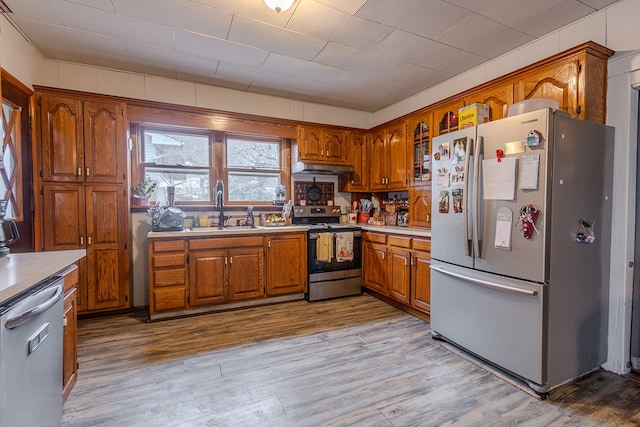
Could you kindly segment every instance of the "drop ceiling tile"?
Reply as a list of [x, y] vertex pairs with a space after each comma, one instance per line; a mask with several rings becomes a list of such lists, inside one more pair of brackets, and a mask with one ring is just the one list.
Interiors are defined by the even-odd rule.
[[[565, 0], [544, 10], [540, 11], [521, 21], [514, 24], [519, 28], [523, 28], [523, 31], [535, 37], [540, 37], [579, 19], [584, 17], [594, 12], [592, 8], [579, 1], [569, 0]], [[535, 26], [530, 24], [535, 22]]]
[[300, 3], [287, 26], [288, 29], [354, 48], [367, 50], [372, 48], [390, 34], [393, 29], [387, 26], [356, 17], [312, 0], [305, 0]]
[[13, 13], [6, 16], [12, 20], [19, 18], [25, 20], [60, 25], [62, 24], [62, 22], [49, 2], [37, 2], [21, 0], [3, 0]]
[[604, 8], [614, 3], [618, 0], [581, 0], [583, 3], [589, 6], [599, 10]]
[[152, 45], [130, 41], [125, 41], [129, 57], [134, 58], [136, 61], [149, 63], [159, 67], [164, 67], [175, 72], [176, 56], [176, 52], [172, 49], [168, 49]]
[[358, 12], [356, 16], [397, 28], [429, 38], [437, 38], [451, 27], [472, 14], [470, 11], [441, 0], [369, 0]]
[[371, 50], [371, 52], [381, 56], [395, 59], [399, 61], [407, 62], [425, 67], [429, 67], [452, 58], [462, 51], [460, 49], [420, 36], [400, 30], [395, 30], [384, 40]]
[[317, 0], [323, 4], [353, 15], [355, 15], [364, 5], [369, 0]]
[[318, 63], [339, 69], [351, 71], [367, 75], [374, 75], [394, 67], [398, 61], [393, 61], [381, 56], [333, 43], [328, 43], [326, 47], [318, 54], [314, 61]]
[[73, 3], [74, 3], [94, 8], [101, 9], [107, 11], [114, 12], [114, 8], [111, 0], [64, 0]]
[[112, 0], [117, 13], [170, 27], [207, 35], [223, 39], [227, 37], [233, 17], [232, 13], [190, 1], [160, 0]]
[[529, 18], [534, 16], [553, 6], [562, 0], [538, 0], [534, 1], [528, 0], [501, 0], [485, 2], [479, 2], [476, 0], [447, 0], [451, 3], [474, 12], [475, 13], [489, 18], [506, 26], [517, 28], [519, 24], [524, 23], [525, 25], [521, 30], [527, 34], [526, 27], [535, 27], [538, 23], [534, 20]]
[[444, 72], [455, 76], [473, 68], [485, 62], [486, 62], [486, 58], [481, 57], [477, 55], [467, 52], [462, 52], [450, 60], [438, 65], [437, 69]]
[[[61, 18], [65, 26], [76, 28], [83, 31], [101, 34], [169, 48], [173, 46], [173, 32], [170, 27], [130, 17], [70, 3], [60, 0], [50, 0], [54, 6], [56, 12]], [[86, 18], [91, 15], [91, 19]]]
[[[214, 76], [220, 60], [214, 59], [204, 58], [200, 56], [191, 55], [179, 52], [176, 52], [176, 71], [179, 78], [184, 78], [190, 81], [206, 82]], [[193, 76], [201, 76], [197, 80], [193, 80]], [[191, 76], [191, 78], [186, 78], [186, 76]]]
[[211, 59], [218, 59], [243, 65], [258, 67], [264, 62], [269, 53], [264, 50], [228, 41], [193, 33], [180, 30], [176, 30], [175, 37], [175, 50], [179, 52]]
[[298, 76], [303, 77], [311, 81], [332, 82], [341, 75], [342, 71], [333, 67], [327, 66], [313, 62], [305, 61], [277, 54], [270, 54], [264, 63], [263, 68], [270, 71], [294, 77]]
[[517, 31], [479, 15], [472, 15], [456, 25], [439, 37], [439, 41], [482, 57], [486, 60], [496, 57], [532, 40], [532, 37]]
[[269, 24], [237, 16], [234, 20], [228, 35], [228, 40], [238, 43], [250, 46], [254, 46], [269, 51], [302, 59], [309, 60], [313, 59], [323, 48], [327, 43], [326, 41], [299, 33], [283, 28]]
[[274, 72], [261, 68], [257, 69], [253, 67], [244, 66], [222, 62], [220, 62], [215, 74], [217, 77], [230, 79], [234, 79], [253, 85], [263, 86], [265, 87], [270, 86], [277, 90], [281, 90], [285, 88], [290, 80], [290, 76]]

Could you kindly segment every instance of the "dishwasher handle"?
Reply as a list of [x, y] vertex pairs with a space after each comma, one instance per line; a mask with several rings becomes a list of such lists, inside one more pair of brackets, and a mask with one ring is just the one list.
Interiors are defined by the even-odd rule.
[[[8, 329], [13, 329], [22, 324], [28, 321], [39, 314], [45, 312], [56, 304], [62, 297], [64, 288], [62, 284], [54, 285], [55, 290], [54, 294], [48, 299], [40, 304], [7, 319], [5, 326]], [[52, 288], [47, 288], [48, 290]]]

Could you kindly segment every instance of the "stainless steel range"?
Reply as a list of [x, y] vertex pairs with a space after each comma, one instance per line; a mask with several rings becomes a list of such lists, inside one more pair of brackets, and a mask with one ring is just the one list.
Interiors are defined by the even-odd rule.
[[320, 206], [294, 206], [292, 224], [309, 225], [307, 259], [309, 279], [309, 285], [306, 300], [311, 301], [361, 294], [362, 260], [362, 232], [359, 227], [340, 223], [341, 212], [340, 207], [324, 205]]

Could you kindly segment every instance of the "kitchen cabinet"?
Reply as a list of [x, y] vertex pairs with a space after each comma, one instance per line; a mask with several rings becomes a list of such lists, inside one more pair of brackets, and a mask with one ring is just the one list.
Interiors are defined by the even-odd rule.
[[342, 164], [346, 162], [347, 154], [348, 136], [348, 132], [343, 130], [338, 129], [320, 128], [304, 126], [298, 126], [298, 136], [297, 143], [294, 148], [293, 161], [317, 161]]
[[430, 314], [430, 239], [390, 233], [387, 234], [367, 231], [364, 235], [363, 250], [363, 285], [384, 300], [412, 313]]
[[433, 113], [434, 131], [432, 137], [458, 130], [458, 113], [460, 108], [465, 107], [464, 99], [460, 98], [449, 102], [434, 109]]
[[80, 271], [80, 279], [78, 287], [78, 312], [127, 308], [130, 304], [128, 235], [123, 234], [128, 228], [127, 204], [128, 199], [121, 185], [110, 185], [104, 184], [88, 185], [43, 183], [43, 205], [50, 207], [43, 212], [44, 222], [44, 251], [79, 249], [86, 249], [87, 257], [79, 263]]
[[369, 191], [403, 191], [407, 189], [407, 167], [408, 163], [407, 150], [405, 135], [406, 123], [402, 121], [376, 131], [370, 134], [370, 151], [371, 155], [370, 164], [370, 174]]
[[122, 102], [91, 100], [84, 100], [74, 97], [54, 94], [39, 96], [42, 155], [42, 180], [47, 181], [63, 182], [120, 183], [126, 182], [126, 104]]
[[126, 146], [126, 103], [73, 94], [58, 90], [40, 90], [36, 94], [39, 111], [36, 128], [39, 132], [39, 150], [34, 151], [34, 186], [41, 186], [41, 198], [34, 200], [35, 218], [40, 218], [40, 223], [35, 225], [36, 248], [43, 250], [87, 249], [87, 257], [79, 263], [78, 313], [130, 308], [130, 301], [128, 193]]
[[409, 190], [409, 226], [414, 227], [431, 228], [431, 215], [432, 193], [430, 188], [413, 188]]
[[432, 162], [431, 157], [431, 144], [432, 114], [428, 113], [424, 113], [407, 120], [407, 145], [409, 148], [409, 157], [410, 155], [409, 165], [411, 165], [410, 174], [411, 187], [431, 186], [431, 166]]
[[265, 297], [265, 260], [263, 244], [263, 236], [228, 237], [197, 239], [190, 239], [189, 244], [189, 306], [195, 306], [217, 304], [225, 302]]
[[184, 309], [187, 305], [187, 248], [186, 239], [173, 239], [168, 240], [158, 239], [149, 242], [148, 264], [149, 268], [149, 288], [150, 314], [153, 315], [160, 312]]
[[464, 104], [469, 105], [475, 103], [480, 103], [488, 105], [490, 110], [490, 115], [489, 120], [497, 120], [508, 116], [508, 107], [514, 103], [514, 84], [511, 80], [507, 82], [494, 84], [489, 87], [477, 90], [470, 94], [464, 96]]
[[367, 192], [369, 187], [368, 176], [369, 172], [368, 155], [368, 142], [364, 132], [350, 132], [349, 141], [347, 152], [347, 163], [353, 165], [355, 170], [352, 174], [339, 175], [339, 184], [342, 192]]
[[294, 234], [286, 234], [270, 235], [266, 237], [267, 243], [267, 269], [266, 292], [267, 296], [274, 296], [295, 293], [306, 293], [308, 284], [307, 267], [307, 256], [306, 233], [296, 233]]
[[65, 276], [64, 281], [63, 322], [64, 327], [63, 332], [63, 353], [62, 376], [62, 397], [64, 403], [77, 380], [78, 367], [77, 354], [77, 297], [78, 271], [77, 267], [73, 267]]

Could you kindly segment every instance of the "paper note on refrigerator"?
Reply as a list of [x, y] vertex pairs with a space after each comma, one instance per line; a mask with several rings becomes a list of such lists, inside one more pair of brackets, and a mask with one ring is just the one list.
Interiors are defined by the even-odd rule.
[[500, 162], [496, 159], [483, 160], [482, 168], [483, 190], [483, 196], [485, 200], [513, 200], [515, 196], [516, 170], [516, 157], [502, 158]]
[[523, 190], [538, 190], [538, 175], [540, 159], [540, 154], [527, 154], [522, 156], [522, 162], [520, 170], [519, 184], [519, 188]]

